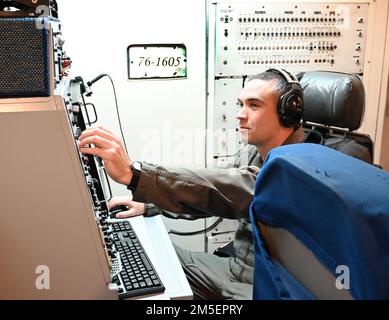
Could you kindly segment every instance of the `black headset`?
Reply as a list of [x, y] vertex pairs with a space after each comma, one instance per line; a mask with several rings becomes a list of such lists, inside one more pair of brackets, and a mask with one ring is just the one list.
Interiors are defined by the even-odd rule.
[[290, 128], [296, 128], [300, 126], [303, 121], [304, 105], [304, 96], [302, 88], [296, 76], [282, 69], [273, 68], [266, 71], [278, 74], [284, 77], [285, 79], [291, 87], [289, 91], [281, 96], [278, 103], [278, 112], [281, 124], [285, 127]]

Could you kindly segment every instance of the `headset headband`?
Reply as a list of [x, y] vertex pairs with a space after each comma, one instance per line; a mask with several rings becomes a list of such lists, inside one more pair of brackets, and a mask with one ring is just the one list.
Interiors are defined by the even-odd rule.
[[296, 84], [300, 85], [300, 83], [295, 75], [290, 73], [283, 69], [272, 68], [266, 71], [269, 72], [273, 72], [281, 74], [287, 80], [289, 84]]

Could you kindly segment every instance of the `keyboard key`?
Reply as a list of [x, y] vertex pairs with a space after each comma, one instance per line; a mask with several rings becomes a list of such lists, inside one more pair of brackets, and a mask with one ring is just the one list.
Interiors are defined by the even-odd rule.
[[147, 270], [149, 271], [153, 270], [153, 269], [149, 263], [144, 253], [141, 253], [140, 256]]

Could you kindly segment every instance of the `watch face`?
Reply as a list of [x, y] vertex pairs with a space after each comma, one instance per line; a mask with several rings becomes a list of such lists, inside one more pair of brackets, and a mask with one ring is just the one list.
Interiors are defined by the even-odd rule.
[[132, 163], [132, 165], [134, 168], [135, 169], [140, 171], [141, 169], [141, 163], [136, 161]]

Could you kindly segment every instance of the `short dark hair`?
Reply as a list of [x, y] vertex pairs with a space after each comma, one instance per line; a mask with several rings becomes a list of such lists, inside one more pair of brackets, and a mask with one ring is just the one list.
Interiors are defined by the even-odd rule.
[[280, 94], [279, 95], [280, 97], [290, 91], [292, 86], [288, 82], [285, 78], [285, 77], [278, 73], [269, 70], [264, 72], [251, 76], [248, 77], [246, 83], [247, 83], [253, 80], [260, 80], [267, 81], [276, 80], [277, 82], [276, 86], [275, 87], [275, 91]]

